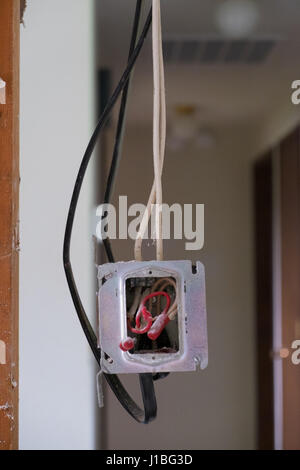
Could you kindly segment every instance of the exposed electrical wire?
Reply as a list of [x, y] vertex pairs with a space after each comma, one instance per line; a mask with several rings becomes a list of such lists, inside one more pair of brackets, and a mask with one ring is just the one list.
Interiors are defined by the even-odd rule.
[[153, 64], [154, 86], [153, 135], [154, 170], [155, 176], [155, 180], [150, 195], [145, 213], [144, 213], [136, 239], [134, 251], [134, 256], [137, 261], [142, 261], [142, 242], [148, 226], [154, 204], [156, 203], [156, 254], [157, 260], [163, 260], [162, 221], [162, 187], [161, 180], [164, 162], [166, 142], [166, 108], [165, 85], [164, 67], [162, 43], [161, 13], [160, 4], [160, 0], [153, 0], [153, 33], [152, 37], [153, 45]]
[[163, 259], [162, 223], [162, 181], [161, 162], [162, 158], [161, 151], [161, 72], [160, 49], [161, 35], [161, 23], [160, 0], [153, 0], [153, 25], [152, 29], [153, 47], [153, 66], [154, 88], [153, 124], [153, 148], [154, 164], [155, 186], [156, 197], [155, 216], [156, 255], [158, 261]]
[[[131, 84], [133, 77], [134, 69], [132, 69], [130, 76], [124, 89], [122, 95], [116, 133], [112, 159], [107, 181], [104, 197], [104, 204], [109, 204], [111, 200], [114, 188], [117, 172], [122, 155], [122, 147], [126, 121], [126, 117], [128, 98]], [[134, 20], [134, 24], [128, 58], [128, 63], [135, 48], [140, 27], [140, 22]], [[142, 12], [144, 0], [138, 2], [135, 16], [140, 17]]]
[[[151, 314], [151, 312], [147, 309], [146, 304], [150, 299], [156, 298], [163, 295], [166, 299], [166, 306], [164, 309], [163, 314], [167, 314], [169, 310], [171, 300], [169, 295], [165, 292], [161, 291], [162, 292], [154, 292], [148, 295], [144, 298], [142, 302], [139, 310], [136, 316], [136, 326], [134, 329], [129, 322], [129, 327], [132, 333], [139, 334], [145, 334], [151, 329], [154, 319]], [[141, 328], [141, 316], [145, 321], [145, 326]]]
[[139, 306], [142, 292], [142, 287], [137, 287], [135, 290], [135, 294], [133, 302], [131, 307], [128, 313], [128, 317], [131, 322], [136, 313]]
[[[81, 164], [75, 184], [69, 209], [65, 233], [63, 255], [65, 273], [72, 298], [80, 323], [97, 362], [100, 364], [100, 358], [101, 352], [98, 346], [97, 337], [89, 321], [81, 300], [74, 277], [72, 267], [70, 255], [70, 249], [74, 219], [84, 177], [90, 160], [101, 132], [118, 98], [127, 85], [133, 68], [140, 53], [152, 21], [152, 11], [151, 9], [146, 21], [140, 37], [130, 57], [126, 68], [97, 125], [88, 145]], [[106, 380], [109, 385], [121, 404], [132, 417], [139, 422], [143, 423], [147, 423], [155, 418], [157, 410], [152, 374], [140, 374], [140, 383], [144, 407], [144, 411], [140, 409], [127, 392], [116, 375], [112, 374], [104, 374]], [[142, 0], [137, 0], [136, 12], [131, 44], [136, 43], [137, 29], [136, 24], [139, 24], [140, 18]], [[114, 259], [108, 242], [106, 247], [106, 251], [110, 260]]]
[[[176, 283], [173, 279], [169, 278], [161, 278], [156, 281], [152, 287], [151, 292], [155, 292], [158, 289], [162, 291], [163, 291], [168, 287], [173, 287], [174, 291], [175, 291], [176, 295], [174, 302], [170, 308], [168, 312], [169, 319], [172, 320], [174, 319], [177, 313], [178, 306], [177, 299], [178, 296], [177, 291], [177, 287]], [[159, 310], [159, 301], [157, 306]]]
[[[162, 173], [164, 164], [166, 141], [166, 107], [165, 82], [162, 40], [161, 9], [160, 0], [152, 0], [153, 10], [153, 20], [152, 37], [153, 59], [154, 93], [153, 106], [153, 141], [154, 173], [155, 177], [145, 212], [142, 219], [136, 239], [134, 250], [134, 256], [137, 261], [142, 261], [142, 242], [148, 226], [154, 203], [155, 205], [155, 225], [156, 247], [156, 256], [157, 260], [163, 260], [162, 214]], [[136, 289], [134, 300], [129, 316], [132, 318], [141, 299], [141, 289]]]
[[[117, 128], [113, 152], [111, 163], [110, 167], [105, 191], [103, 204], [105, 205], [110, 203], [114, 188], [117, 172], [122, 155], [122, 146], [125, 129], [128, 96], [133, 75], [133, 68], [122, 93], [119, 115], [117, 124]], [[134, 22], [129, 51], [128, 62], [129, 62], [137, 42], [137, 38], [139, 30], [140, 21], [138, 20], [141, 16], [144, 0], [137, 1], [137, 3]], [[109, 262], [114, 262], [115, 260], [109, 239], [107, 238], [103, 240], [104, 248]]]
[[[178, 295], [176, 282], [171, 278], [159, 278], [152, 286], [150, 294], [146, 293], [147, 289], [143, 294], [144, 297], [137, 311], [137, 297], [136, 292], [132, 306], [127, 316], [129, 329], [133, 334], [140, 335], [147, 334], [148, 338], [155, 342], [160, 335], [161, 335], [168, 323], [176, 318], [178, 307]], [[131, 338], [127, 337], [124, 341], [120, 343], [120, 348], [124, 351], [129, 351], [135, 347], [136, 338]], [[166, 307], [161, 312], [161, 297], [166, 297]], [[156, 309], [157, 317], [153, 316], [153, 300], [156, 299]], [[138, 297], [142, 297], [142, 288], [139, 287], [135, 289], [138, 293]], [[136, 326], [132, 327], [132, 321], [135, 315]], [[166, 292], [171, 289], [173, 290], [174, 294]], [[147, 302], [149, 302], [149, 311], [146, 307]], [[171, 306], [171, 296], [174, 298], [173, 302]], [[143, 319], [143, 326], [141, 324]]]

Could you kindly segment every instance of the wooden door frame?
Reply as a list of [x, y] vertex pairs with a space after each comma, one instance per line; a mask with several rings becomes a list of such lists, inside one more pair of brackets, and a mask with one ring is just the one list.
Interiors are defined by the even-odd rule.
[[0, 0], [0, 78], [6, 82], [6, 104], [0, 104], [0, 339], [1, 343], [0, 366], [0, 450], [10, 450], [18, 448], [18, 321], [19, 273], [19, 130], [19, 62], [20, 0]]
[[254, 166], [254, 193], [255, 201], [254, 205], [255, 217], [255, 238], [256, 268], [255, 272], [256, 286], [256, 315], [257, 337], [257, 363], [258, 425], [258, 450], [270, 450], [274, 449], [274, 420], [273, 359], [271, 353], [273, 349], [273, 266], [272, 253], [273, 235], [272, 230], [273, 226], [272, 213], [272, 152], [269, 152], [259, 159]]

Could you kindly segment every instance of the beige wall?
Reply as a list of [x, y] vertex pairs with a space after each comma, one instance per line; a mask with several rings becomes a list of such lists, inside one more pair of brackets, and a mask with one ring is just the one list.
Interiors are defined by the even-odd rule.
[[265, 112], [264, 117], [257, 122], [256, 127], [253, 131], [255, 139], [256, 152], [252, 154], [255, 157], [278, 144], [285, 137], [300, 123], [300, 105], [294, 105], [291, 101], [288, 88], [286, 86], [287, 95], [283, 101], [277, 102], [275, 106]]
[[[106, 396], [106, 424], [108, 448], [113, 449], [241, 449], [256, 448], [256, 400], [253, 272], [251, 164], [249, 158], [252, 148], [248, 134], [239, 128], [218, 131], [216, 149], [206, 151], [188, 148], [178, 153], [167, 152], [164, 180], [164, 201], [171, 203], [205, 203], [205, 248], [200, 252], [185, 252], [182, 241], [165, 242], [166, 259], [199, 259], [205, 264], [206, 270], [209, 348], [209, 366], [204, 372], [174, 374], [156, 385], [159, 410], [157, 421], [147, 427], [136, 424], [126, 415], [110, 392]], [[128, 129], [123, 158], [116, 187], [118, 195], [128, 195], [129, 203], [146, 201], [153, 176], [151, 142], [151, 128], [143, 129]], [[133, 258], [133, 241], [117, 241], [113, 243], [117, 259], [126, 260]], [[138, 395], [137, 377], [125, 376], [124, 382]], [[148, 259], [155, 257], [152, 248], [144, 251]]]

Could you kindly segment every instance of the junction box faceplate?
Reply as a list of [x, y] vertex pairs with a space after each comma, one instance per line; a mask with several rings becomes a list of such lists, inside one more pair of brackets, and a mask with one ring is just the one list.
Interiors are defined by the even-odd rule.
[[[207, 367], [208, 357], [205, 281], [205, 272], [203, 264], [198, 262], [194, 265], [189, 261], [160, 261], [138, 262], [132, 261], [101, 265], [98, 269], [99, 290], [98, 295], [99, 319], [99, 345], [101, 349], [101, 371], [110, 374], [135, 373], [148, 373], [194, 371], [198, 366], [202, 369]], [[155, 345], [137, 348], [133, 351], [122, 351], [119, 344], [129, 336], [127, 317], [132, 286], [136, 287], [143, 285], [145, 289], [160, 278], [169, 278], [176, 284], [177, 302], [177, 314], [175, 319], [166, 326], [166, 344]], [[159, 341], [164, 342], [163, 337]]]

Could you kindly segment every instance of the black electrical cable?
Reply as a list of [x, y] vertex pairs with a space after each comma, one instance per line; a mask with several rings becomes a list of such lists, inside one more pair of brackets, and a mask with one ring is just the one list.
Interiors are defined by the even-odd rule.
[[[104, 197], [104, 204], [108, 204], [110, 203], [121, 155], [122, 143], [125, 125], [125, 119], [130, 85], [132, 77], [132, 73], [131, 73], [122, 93], [122, 97], [121, 101], [116, 134], [111, 164], [107, 181]], [[134, 51], [136, 44], [140, 20], [143, 0], [137, 2], [130, 45], [128, 59], [128, 64]], [[115, 262], [109, 239], [105, 238], [103, 241], [104, 248], [109, 262], [111, 263]]]
[[[115, 142], [110, 170], [109, 172], [104, 198], [104, 204], [108, 204], [110, 203], [115, 181], [119, 162], [121, 155], [122, 140], [124, 132], [125, 122], [125, 118], [127, 106], [129, 89], [132, 76], [130, 77], [123, 91], [122, 96], [116, 134]], [[138, 2], [139, 4], [137, 7], [136, 13], [130, 46], [128, 60], [128, 63], [134, 51], [136, 44], [136, 39], [138, 32], [139, 23], [137, 19], [141, 14], [142, 2]]]
[[[70, 248], [72, 232], [76, 210], [84, 177], [91, 157], [101, 131], [107, 120], [119, 96], [126, 87], [136, 61], [141, 51], [152, 21], [152, 9], [151, 9], [146, 21], [139, 40], [130, 57], [126, 68], [117, 87], [105, 108], [103, 113], [90, 140], [82, 161], [75, 184], [69, 209], [64, 240], [63, 257], [65, 273], [72, 298], [78, 317], [86, 337], [98, 364], [100, 364], [101, 351], [98, 347], [97, 338], [89, 321], [81, 301], [73, 274], [70, 256]], [[140, 381], [145, 412], [139, 408], [126, 391], [116, 375], [108, 374], [104, 374], [105, 378], [122, 405], [128, 412], [131, 416], [139, 422], [148, 423], [156, 417], [157, 408], [152, 374], [140, 374]], [[137, 0], [137, 4], [136, 11], [133, 34], [137, 34], [136, 22], [139, 18], [141, 11], [141, 0]], [[127, 96], [124, 104], [126, 105]], [[133, 42], [136, 43], [136, 37]]]

